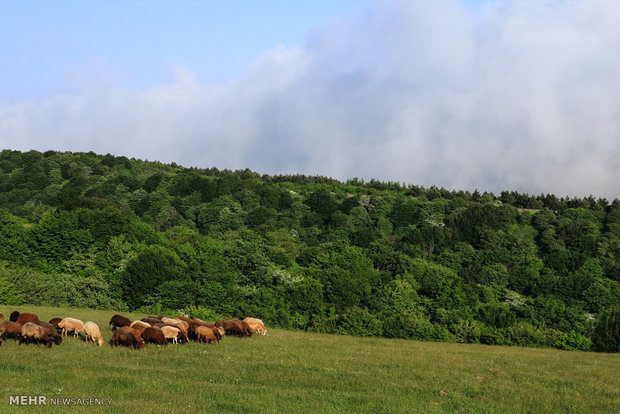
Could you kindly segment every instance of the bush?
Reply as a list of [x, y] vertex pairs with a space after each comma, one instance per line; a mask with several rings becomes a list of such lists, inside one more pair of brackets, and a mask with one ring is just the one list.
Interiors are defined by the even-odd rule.
[[596, 351], [607, 352], [620, 352], [620, 307], [616, 307], [606, 310], [600, 314], [598, 323], [596, 327], [592, 338], [593, 346]]
[[192, 319], [194, 318], [198, 318], [208, 322], [214, 322], [225, 317], [220, 314], [213, 309], [201, 306], [188, 306], [178, 310], [179, 314], [183, 315]]
[[490, 345], [506, 345], [507, 341], [504, 334], [501, 330], [497, 328], [484, 325], [480, 332], [480, 343]]
[[452, 325], [451, 330], [455, 337], [457, 342], [464, 343], [479, 343], [483, 324], [481, 322], [468, 320], [460, 319], [456, 324]]
[[565, 333], [555, 344], [554, 346], [559, 349], [574, 351], [574, 350], [585, 351], [589, 351], [592, 346], [592, 341], [580, 334], [574, 331], [570, 331], [569, 333]]
[[545, 332], [537, 328], [526, 322], [519, 322], [514, 325], [506, 329], [509, 340], [511, 345], [526, 346], [544, 346], [546, 339]]
[[339, 333], [348, 334], [356, 336], [382, 336], [382, 324], [381, 320], [364, 308], [353, 307], [346, 310], [339, 318]]

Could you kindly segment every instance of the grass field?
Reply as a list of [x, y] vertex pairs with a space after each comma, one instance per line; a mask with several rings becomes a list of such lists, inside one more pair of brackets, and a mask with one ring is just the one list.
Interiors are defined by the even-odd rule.
[[[0, 413], [42, 411], [42, 407], [9, 405], [10, 396], [23, 395], [51, 398], [110, 398], [110, 406], [87, 407], [73, 406], [71, 411], [85, 412], [96, 411], [126, 413], [241, 412], [288, 412], [292, 413], [341, 412], [383, 412], [387, 413], [444, 412], [506, 413], [531, 412], [620, 413], [620, 355], [509, 347], [439, 343], [352, 337], [284, 331], [268, 328], [267, 335], [248, 338], [224, 338], [219, 345], [188, 344], [163, 347], [149, 345], [143, 350], [113, 348], [107, 343], [101, 349], [74, 338], [65, 339], [61, 345], [48, 350], [43, 346], [19, 345], [10, 339], [0, 347]], [[42, 307], [8, 307], [0, 305], [6, 319], [13, 310], [36, 312], [42, 320], [69, 316], [97, 322], [107, 342], [113, 334], [106, 322], [116, 312]], [[67, 408], [47, 405], [44, 412], [65, 412]], [[130, 318], [144, 317], [125, 313]]]

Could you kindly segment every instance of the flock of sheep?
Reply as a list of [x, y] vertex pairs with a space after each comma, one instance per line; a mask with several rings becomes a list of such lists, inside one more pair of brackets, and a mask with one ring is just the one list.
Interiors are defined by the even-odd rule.
[[[150, 316], [139, 320], [132, 321], [128, 318], [121, 315], [114, 315], [110, 320], [109, 324], [114, 332], [110, 342], [112, 346], [126, 346], [138, 349], [144, 348], [147, 343], [152, 343], [160, 345], [183, 343], [193, 340], [203, 343], [211, 343], [218, 344], [223, 335], [236, 335], [240, 337], [250, 336], [255, 332], [265, 335], [266, 331], [264, 324], [260, 319], [252, 318], [226, 320], [222, 319], [212, 324], [197, 318], [192, 319], [182, 316], [172, 318], [161, 315], [157, 317]], [[95, 345], [103, 346], [104, 340], [98, 325], [90, 321], [85, 323], [75, 318], [53, 318], [48, 322], [40, 321], [37, 315], [33, 313], [20, 313], [16, 311], [10, 315], [10, 320], [0, 324], [0, 344], [10, 337], [22, 343], [43, 343], [50, 349], [53, 343], [59, 345], [62, 341], [62, 337], [71, 334], [77, 338], [82, 331], [86, 342]], [[4, 315], [0, 314], [0, 320], [4, 319]]]

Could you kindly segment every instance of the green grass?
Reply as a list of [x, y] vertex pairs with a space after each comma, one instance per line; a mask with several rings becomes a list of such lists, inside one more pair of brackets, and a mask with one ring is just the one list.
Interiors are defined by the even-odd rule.
[[[0, 413], [41, 411], [41, 407], [9, 406], [9, 395], [42, 395], [48, 398], [112, 398], [110, 407], [72, 407], [72, 411], [99, 411], [125, 413], [238, 412], [288, 412], [293, 413], [340, 412], [472, 412], [493, 413], [544, 412], [605, 413], [620, 412], [620, 355], [525, 348], [424, 342], [339, 336], [277, 330], [268, 328], [268, 334], [245, 339], [224, 338], [219, 345], [190, 344], [162, 347], [148, 345], [144, 350], [92, 346], [73, 338], [65, 339], [60, 346], [47, 349], [43, 346], [18, 345], [10, 339], [0, 347]], [[107, 342], [112, 334], [106, 322], [116, 312], [42, 307], [9, 307], [0, 305], [0, 310], [7, 318], [12, 310], [35, 312], [43, 319], [72, 316], [84, 321], [91, 320], [98, 323]], [[68, 408], [46, 406], [45, 411], [60, 412]], [[131, 318], [145, 316], [125, 314]]]

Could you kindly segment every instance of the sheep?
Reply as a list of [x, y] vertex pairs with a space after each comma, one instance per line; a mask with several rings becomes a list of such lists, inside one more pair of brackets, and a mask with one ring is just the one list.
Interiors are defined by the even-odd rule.
[[17, 322], [17, 318], [18, 318], [20, 314], [21, 313], [17, 311], [13, 311], [10, 315], [10, 321], [13, 322]]
[[142, 317], [141, 321], [148, 323], [152, 326], [158, 325], [159, 324], [163, 325], [163, 321], [159, 318], [151, 316], [143, 318]]
[[91, 321], [87, 321], [84, 325], [85, 340], [88, 344], [90, 340], [95, 346], [95, 339], [98, 341], [99, 347], [102, 347], [105, 342], [100, 332], [98, 325]]
[[21, 336], [19, 342], [20, 345], [25, 342], [27, 345], [30, 341], [39, 342], [44, 342], [47, 348], [52, 348], [52, 340], [46, 332], [44, 328], [32, 322], [26, 322], [21, 328]]
[[185, 316], [181, 315], [180, 315], [175, 318], [183, 321], [187, 323], [189, 327], [189, 324], [191, 324], [192, 320]]
[[162, 320], [164, 324], [174, 326], [178, 328], [183, 334], [183, 336], [187, 337], [187, 334], [189, 325], [188, 323], [184, 321], [179, 319], [168, 318], [164, 317], [166, 318], [162, 318]]
[[177, 327], [169, 325], [164, 325], [161, 329], [162, 333], [163, 331], [164, 337], [168, 340], [172, 340], [173, 344], [177, 344], [180, 336], [182, 340], [182, 333]]
[[110, 345], [113, 346], [125, 345], [132, 348], [141, 349], [145, 347], [145, 342], [141, 337], [137, 337], [134, 333], [129, 330], [125, 329], [127, 327], [123, 327], [115, 331], [110, 342]]
[[3, 313], [0, 313], [0, 319], [4, 319], [4, 317]]
[[67, 333], [71, 331], [73, 332], [73, 336], [76, 337], [79, 335], [79, 332], [84, 330], [84, 323], [80, 320], [73, 318], [64, 318], [59, 322], [58, 327], [62, 329], [62, 336], [67, 336]]
[[161, 329], [154, 327], [149, 327], [144, 330], [141, 335], [146, 343], [154, 343], [154, 344], [167, 346], [168, 343]]
[[144, 340], [141, 335], [141, 332], [136, 329], [135, 329], [128, 327], [121, 327], [120, 330], [128, 332], [135, 337], [135, 342], [139, 344], [141, 343], [145, 344]]
[[266, 334], [266, 330], [263, 321], [260, 319], [248, 317], [242, 320], [248, 325], [250, 330], [255, 331], [260, 334], [264, 336]]
[[37, 321], [39, 322], [35, 322], [35, 323], [43, 328], [48, 335], [56, 344], [56, 345], [60, 345], [62, 342], [62, 338], [58, 333], [54, 326], [51, 324], [47, 322], [41, 321]]
[[213, 329], [209, 327], [205, 326], [198, 326], [195, 330], [196, 335], [198, 342], [211, 343], [219, 344], [219, 341], [215, 334]]
[[151, 327], [152, 326], [148, 323], [139, 320], [135, 320], [137, 321], [132, 322], [130, 326], [129, 327], [136, 330], [140, 332], [140, 334], [147, 328]]
[[20, 313], [16, 320], [16, 322], [22, 324], [22, 325], [28, 322], [35, 322], [39, 321], [39, 319], [37, 315], [33, 313]]
[[188, 329], [188, 338], [195, 339], [197, 339], [196, 333], [196, 329], [200, 326], [209, 326], [209, 324], [208, 323], [201, 320], [193, 320]]
[[57, 327], [59, 326], [57, 325], [61, 322], [62, 318], [57, 318], [57, 317], [49, 320], [48, 323], [49, 323], [57, 330], [62, 328]]
[[252, 331], [249, 327], [248, 324], [238, 319], [228, 320], [221, 319], [223, 320], [218, 320], [215, 324], [216, 327], [221, 327], [225, 329], [227, 335], [234, 334], [238, 335], [240, 337], [247, 337], [252, 336]]
[[6, 340], [6, 338], [10, 336], [16, 340], [21, 336], [21, 325], [16, 322], [8, 321], [4, 321], [0, 326], [0, 337], [2, 340]]
[[117, 328], [125, 326], [129, 326], [131, 324], [131, 320], [128, 318], [117, 314], [112, 316], [109, 322], [109, 327], [110, 325], [112, 329], [114, 332]]

